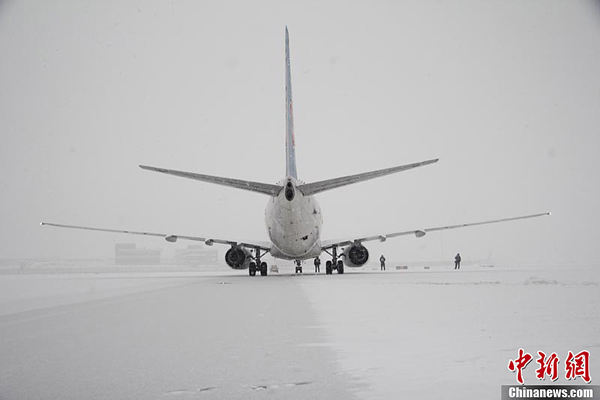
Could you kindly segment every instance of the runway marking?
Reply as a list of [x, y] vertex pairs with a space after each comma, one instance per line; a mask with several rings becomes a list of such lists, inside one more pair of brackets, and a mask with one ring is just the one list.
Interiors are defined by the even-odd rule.
[[529, 278], [525, 281], [524, 280], [524, 285], [557, 285], [560, 283], [559, 282], [555, 280], [539, 278], [534, 276]]
[[218, 389], [217, 387], [207, 387], [203, 388], [194, 388], [177, 390], [166, 392], [165, 395], [181, 395], [196, 394], [203, 393]]
[[478, 282], [415, 282], [411, 284], [423, 285], [454, 286], [467, 286], [488, 285], [498, 285], [502, 283], [499, 281], [490, 281], [488, 282], [484, 281], [480, 281]]
[[297, 346], [300, 347], [341, 347], [342, 345], [341, 343], [325, 342], [311, 342], [307, 343], [298, 343]]
[[313, 383], [312, 381], [301, 381], [299, 382], [293, 382], [281, 384], [259, 385], [249, 387], [250, 390], [255, 391], [270, 390], [274, 390], [282, 388], [288, 388], [302, 386], [309, 385]]

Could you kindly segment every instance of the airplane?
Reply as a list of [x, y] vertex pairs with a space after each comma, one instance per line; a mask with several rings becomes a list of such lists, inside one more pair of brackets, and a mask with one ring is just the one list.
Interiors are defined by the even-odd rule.
[[248, 269], [250, 276], [255, 276], [258, 271], [263, 276], [267, 276], [267, 264], [261, 258], [268, 253], [275, 258], [296, 261], [296, 272], [302, 272], [301, 261], [319, 256], [325, 251], [332, 259], [326, 261], [326, 274], [331, 275], [335, 270], [339, 274], [343, 274], [346, 267], [362, 267], [369, 259], [369, 252], [363, 243], [371, 241], [383, 242], [391, 238], [409, 235], [414, 235], [418, 238], [425, 236], [429, 232], [540, 217], [551, 213], [542, 213], [478, 222], [421, 229], [407, 230], [378, 235], [334, 240], [321, 240], [322, 216], [318, 202], [314, 196], [325, 191], [436, 163], [439, 159], [434, 159], [342, 177], [307, 183], [298, 179], [296, 163], [289, 40], [287, 25], [285, 31], [285, 96], [286, 118], [286, 168], [285, 177], [276, 184], [270, 184], [140, 165], [142, 169], [199, 181], [260, 193], [269, 197], [265, 214], [266, 227], [270, 241], [240, 241], [207, 237], [191, 236], [99, 228], [41, 222], [41, 225], [96, 231], [162, 237], [169, 242], [175, 242], [180, 239], [203, 242], [207, 245], [220, 244], [230, 246], [225, 256], [225, 261], [230, 268], [237, 270]]

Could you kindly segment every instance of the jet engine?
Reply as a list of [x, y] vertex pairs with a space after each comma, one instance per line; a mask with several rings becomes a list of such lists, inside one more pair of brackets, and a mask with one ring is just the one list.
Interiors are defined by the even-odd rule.
[[361, 244], [354, 244], [344, 250], [343, 255], [344, 264], [349, 267], [359, 267], [363, 265], [368, 261], [369, 257], [369, 253], [366, 247]]
[[227, 264], [230, 268], [238, 270], [245, 269], [249, 268], [249, 265], [252, 259], [251, 256], [250, 251], [245, 248], [237, 246], [232, 246], [227, 252], [225, 256], [225, 260]]

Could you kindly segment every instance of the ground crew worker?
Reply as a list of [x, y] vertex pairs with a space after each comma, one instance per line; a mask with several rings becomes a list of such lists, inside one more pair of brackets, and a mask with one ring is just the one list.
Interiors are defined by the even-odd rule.
[[461, 258], [460, 253], [457, 253], [455, 257], [455, 269], [460, 269]]
[[385, 263], [386, 259], [383, 254], [382, 256], [381, 254], [380, 260], [381, 266], [381, 270], [384, 271], [386, 270]]
[[317, 256], [314, 261], [315, 269], [315, 273], [319, 273], [320, 271], [320, 266], [321, 262], [318, 256]]

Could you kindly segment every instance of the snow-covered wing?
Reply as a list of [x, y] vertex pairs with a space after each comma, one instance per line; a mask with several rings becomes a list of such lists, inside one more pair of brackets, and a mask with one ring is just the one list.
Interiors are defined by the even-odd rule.
[[335, 246], [345, 246], [354, 243], [359, 243], [378, 240], [382, 242], [388, 239], [400, 236], [413, 235], [420, 238], [429, 232], [473, 226], [489, 224], [512, 221], [533, 218], [550, 215], [550, 211], [546, 213], [543, 213], [507, 218], [470, 223], [444, 226], [422, 229], [411, 230], [396, 232], [380, 235], [369, 236], [360, 238], [336, 240], [327, 240], [322, 242], [322, 249], [328, 249]]
[[106, 232], [115, 233], [130, 234], [146, 236], [161, 237], [170, 242], [175, 242], [180, 239], [203, 242], [208, 245], [216, 244], [235, 245], [250, 248], [252, 249], [259, 248], [263, 250], [270, 250], [271, 245], [269, 242], [259, 241], [243, 241], [227, 240], [215, 238], [191, 236], [159, 233], [136, 231], [99, 228], [82, 226], [58, 224], [42, 222], [41, 225], [64, 228], [85, 230]]

